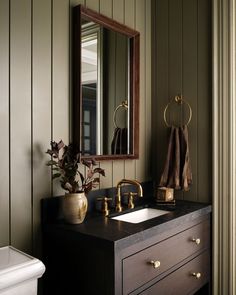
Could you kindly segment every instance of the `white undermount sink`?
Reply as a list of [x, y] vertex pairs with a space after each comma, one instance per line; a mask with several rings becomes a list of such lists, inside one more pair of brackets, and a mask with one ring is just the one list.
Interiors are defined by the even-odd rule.
[[115, 217], [111, 217], [111, 219], [128, 222], [131, 223], [139, 223], [156, 217], [169, 213], [169, 211], [162, 210], [158, 209], [150, 208], [145, 208], [132, 212], [126, 213]]

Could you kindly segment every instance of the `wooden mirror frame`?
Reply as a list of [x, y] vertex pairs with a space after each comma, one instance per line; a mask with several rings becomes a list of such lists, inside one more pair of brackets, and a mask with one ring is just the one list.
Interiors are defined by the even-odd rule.
[[128, 154], [115, 155], [111, 154], [107, 155], [99, 155], [83, 156], [83, 158], [93, 158], [98, 161], [103, 160], [128, 159], [135, 159], [139, 158], [139, 77], [140, 65], [139, 67], [140, 51], [140, 33], [112, 19], [98, 13], [81, 5], [79, 5], [73, 8], [73, 19], [72, 48], [73, 48], [72, 55], [72, 68], [73, 72], [72, 83], [73, 99], [72, 108], [73, 106], [72, 115], [72, 141], [81, 147], [82, 133], [82, 126], [81, 122], [82, 114], [82, 96], [81, 73], [81, 19], [86, 18], [105, 27], [106, 28], [123, 34], [130, 38], [130, 105], [132, 105], [132, 111], [130, 111], [130, 123], [131, 129], [130, 140], [132, 148], [132, 153]]

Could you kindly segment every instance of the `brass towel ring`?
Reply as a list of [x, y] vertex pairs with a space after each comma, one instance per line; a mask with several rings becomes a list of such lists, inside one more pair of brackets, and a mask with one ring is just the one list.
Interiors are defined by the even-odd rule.
[[168, 108], [172, 102], [178, 103], [180, 105], [184, 103], [186, 104], [189, 110], [189, 117], [187, 122], [186, 125], [187, 126], [190, 122], [192, 118], [192, 109], [190, 105], [187, 101], [182, 98], [182, 95], [176, 95], [166, 106], [164, 110], [164, 121], [167, 127], [169, 127], [172, 125], [170, 124], [169, 124], [166, 117], [166, 113]]
[[125, 100], [123, 101], [122, 102], [122, 103], [116, 107], [116, 108], [113, 115], [113, 123], [116, 129], [117, 128], [118, 128], [116, 121], [116, 117], [117, 111], [121, 108], [126, 108], [124, 109], [128, 110], [128, 102], [129, 101]]

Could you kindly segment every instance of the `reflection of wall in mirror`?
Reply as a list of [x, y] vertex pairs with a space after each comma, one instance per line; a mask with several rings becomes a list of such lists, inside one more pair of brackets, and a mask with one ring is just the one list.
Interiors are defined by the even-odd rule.
[[[117, 106], [121, 104], [123, 100], [128, 99], [128, 89], [129, 85], [128, 80], [129, 79], [128, 72], [128, 43], [129, 39], [125, 35], [109, 30], [104, 30], [104, 49], [103, 72], [104, 81], [103, 90], [103, 101], [104, 111], [103, 122], [105, 127], [103, 131], [104, 132], [103, 141], [104, 154], [111, 154], [111, 145], [115, 128], [113, 122], [113, 115], [115, 110]], [[121, 108], [118, 112], [116, 118], [117, 126], [121, 128], [127, 127], [127, 121], [128, 113], [125, 109]]]
[[96, 90], [97, 88], [96, 83], [92, 83], [88, 84], [82, 85], [82, 98], [83, 96], [82, 107], [82, 145], [81, 147], [84, 154], [85, 155], [93, 155], [97, 153], [96, 150], [96, 96]]

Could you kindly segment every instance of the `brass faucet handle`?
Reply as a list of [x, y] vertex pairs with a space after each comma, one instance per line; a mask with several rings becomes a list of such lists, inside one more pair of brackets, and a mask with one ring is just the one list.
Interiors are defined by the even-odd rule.
[[129, 193], [124, 193], [124, 195], [128, 195], [128, 207], [129, 209], [133, 209], [134, 208], [134, 204], [133, 197], [139, 195], [135, 192], [127, 192]]
[[102, 210], [101, 210], [104, 216], [108, 216], [109, 215], [108, 202], [108, 201], [112, 200], [112, 198], [102, 197], [101, 198], [97, 198], [97, 201], [102, 201]]

